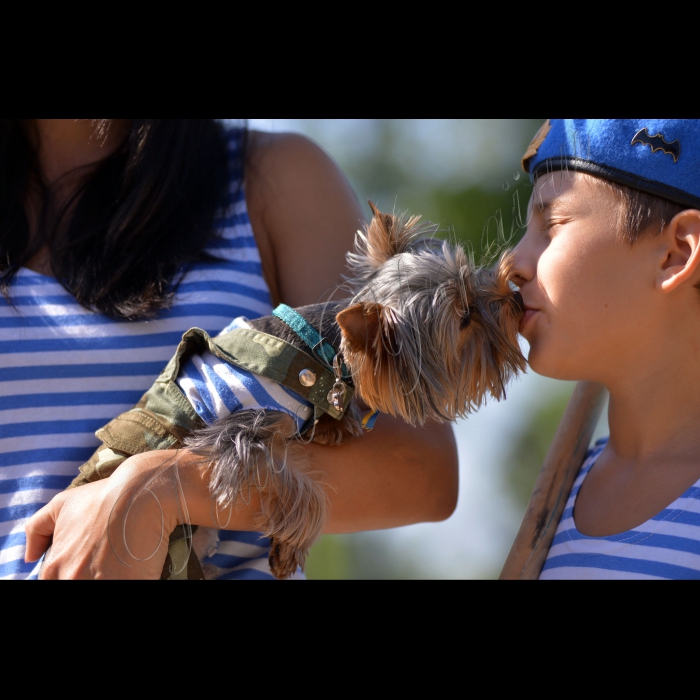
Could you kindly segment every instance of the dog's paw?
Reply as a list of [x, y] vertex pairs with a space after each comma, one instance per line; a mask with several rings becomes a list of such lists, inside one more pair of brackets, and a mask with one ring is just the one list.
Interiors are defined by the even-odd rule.
[[288, 579], [296, 573], [299, 568], [303, 568], [305, 557], [301, 551], [288, 545], [275, 543], [274, 539], [271, 543], [269, 559], [269, 565], [272, 572], [275, 577], [280, 580]]

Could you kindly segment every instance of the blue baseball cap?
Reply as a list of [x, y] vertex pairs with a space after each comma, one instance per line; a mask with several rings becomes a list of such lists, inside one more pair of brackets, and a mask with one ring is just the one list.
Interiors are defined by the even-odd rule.
[[691, 208], [700, 209], [700, 120], [691, 119], [553, 119], [545, 122], [533, 139], [522, 160], [523, 169], [534, 179], [542, 173], [565, 169], [587, 173], [661, 197]]

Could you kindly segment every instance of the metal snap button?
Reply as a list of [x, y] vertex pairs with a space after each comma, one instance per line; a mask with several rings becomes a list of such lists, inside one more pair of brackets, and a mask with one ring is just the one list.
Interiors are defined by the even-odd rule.
[[314, 385], [316, 381], [316, 375], [312, 370], [308, 369], [303, 369], [299, 374], [299, 381], [302, 385], [306, 387], [310, 387]]

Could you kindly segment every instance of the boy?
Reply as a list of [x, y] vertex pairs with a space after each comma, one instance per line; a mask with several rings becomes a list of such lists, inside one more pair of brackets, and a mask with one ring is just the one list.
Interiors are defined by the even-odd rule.
[[605, 385], [610, 393], [609, 411], [610, 439], [597, 443], [584, 463], [572, 489], [540, 578], [658, 578], [675, 579], [700, 578], [700, 233], [700, 121], [689, 120], [547, 120], [522, 160], [535, 185], [526, 234], [515, 250], [517, 279], [527, 309], [520, 330], [530, 345], [529, 362], [534, 372], [564, 380], [591, 380]]

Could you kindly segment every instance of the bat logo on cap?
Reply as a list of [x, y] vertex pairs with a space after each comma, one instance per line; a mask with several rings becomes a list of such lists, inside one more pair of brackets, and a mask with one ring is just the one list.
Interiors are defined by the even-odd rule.
[[636, 133], [630, 145], [637, 143], [650, 146], [653, 153], [660, 150], [664, 153], [671, 155], [674, 160], [674, 164], [679, 159], [681, 147], [678, 140], [669, 143], [665, 139], [663, 135], [659, 133], [653, 136], [650, 135], [647, 128], [643, 128]]

